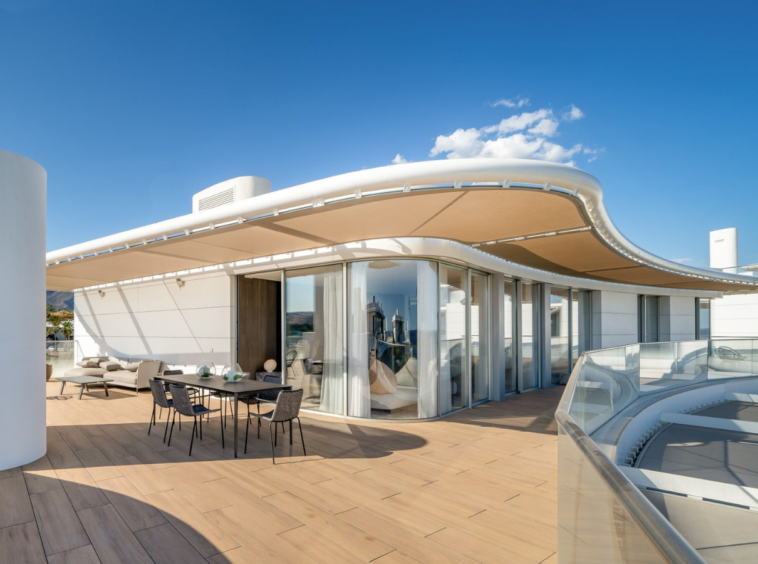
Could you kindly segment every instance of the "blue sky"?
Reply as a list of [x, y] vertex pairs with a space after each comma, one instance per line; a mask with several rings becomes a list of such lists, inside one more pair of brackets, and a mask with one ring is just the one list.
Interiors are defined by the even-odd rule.
[[[0, 148], [30, 156], [48, 170], [48, 250], [190, 212], [193, 192], [236, 175], [255, 174], [271, 179], [275, 189], [352, 170], [389, 164], [398, 153], [410, 161], [451, 156], [514, 151], [569, 160], [601, 179], [612, 219], [626, 236], [647, 250], [670, 259], [690, 259], [688, 265], [707, 265], [709, 229], [739, 227], [741, 264], [758, 262], [754, 131], [758, 131], [758, 43], [755, 39], [756, 6], [750, 2], [415, 2], [332, 2], [88, 1], [0, 0]], [[571, 119], [572, 107], [580, 109], [581, 119]]]

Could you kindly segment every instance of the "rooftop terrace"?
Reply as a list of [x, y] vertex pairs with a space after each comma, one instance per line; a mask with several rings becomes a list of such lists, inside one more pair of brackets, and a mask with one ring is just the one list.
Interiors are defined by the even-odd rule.
[[248, 453], [235, 460], [229, 447], [221, 449], [219, 418], [204, 426], [204, 441], [196, 441], [191, 458], [187, 455], [191, 424], [175, 434], [170, 448], [162, 442], [164, 415], [150, 436], [146, 435], [152, 406], [150, 393], [135, 394], [112, 389], [107, 399], [99, 389], [78, 402], [73, 389], [63, 398], [57, 396], [60, 383], [50, 382], [47, 389], [48, 455], [24, 467], [0, 472], [0, 562], [80, 563], [327, 563], [372, 562], [380, 564], [413, 563], [557, 563], [557, 436], [553, 416], [563, 387], [538, 391], [487, 404], [438, 421], [412, 424], [356, 422], [304, 414], [303, 423], [308, 457], [284, 440], [278, 446], [276, 466], [272, 465], [267, 437], [257, 441], [252, 434]]

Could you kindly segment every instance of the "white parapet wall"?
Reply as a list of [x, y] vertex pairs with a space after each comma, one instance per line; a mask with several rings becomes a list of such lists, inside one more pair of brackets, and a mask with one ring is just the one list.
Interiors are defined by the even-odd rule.
[[721, 298], [711, 300], [711, 338], [758, 338], [758, 294], [745, 294], [743, 295], [728, 295]]
[[0, 355], [4, 368], [0, 374], [0, 388], [5, 399], [0, 414], [0, 471], [34, 461], [46, 453], [45, 332], [45, 257], [46, 235], [46, 171], [37, 163], [19, 155], [0, 150], [0, 254], [3, 270], [0, 280], [0, 308], [4, 321], [0, 326]]

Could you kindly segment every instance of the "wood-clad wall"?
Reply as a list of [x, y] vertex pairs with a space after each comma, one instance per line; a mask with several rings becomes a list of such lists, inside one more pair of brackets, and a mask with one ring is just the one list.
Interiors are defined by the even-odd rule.
[[[252, 374], [263, 369], [263, 365], [266, 360], [272, 358], [281, 364], [281, 283], [262, 279], [250, 279], [239, 275], [238, 280], [238, 362], [243, 370]], [[282, 369], [278, 365], [277, 370]]]

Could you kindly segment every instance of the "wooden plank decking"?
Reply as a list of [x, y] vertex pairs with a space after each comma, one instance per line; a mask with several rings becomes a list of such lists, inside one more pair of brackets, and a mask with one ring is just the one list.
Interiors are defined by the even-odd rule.
[[191, 424], [176, 432], [170, 448], [162, 442], [164, 418], [146, 435], [152, 397], [114, 389], [108, 399], [98, 390], [78, 401], [72, 391], [67, 400], [55, 399], [59, 384], [48, 383], [48, 451], [45, 457], [26, 466], [0, 472], [0, 562], [65, 564], [80, 563], [333, 564], [370, 562], [381, 564], [557, 563], [556, 431], [552, 416], [563, 388], [534, 392], [487, 404], [440, 421], [423, 423], [356, 422], [308, 415], [302, 417], [308, 455], [303, 457], [296, 430], [293, 448], [287, 435], [278, 448], [278, 465], [271, 463], [267, 428], [259, 441], [252, 434], [247, 455], [234, 461], [229, 445], [222, 451], [218, 418], [204, 426], [204, 441], [196, 441], [192, 457], [187, 456]]

